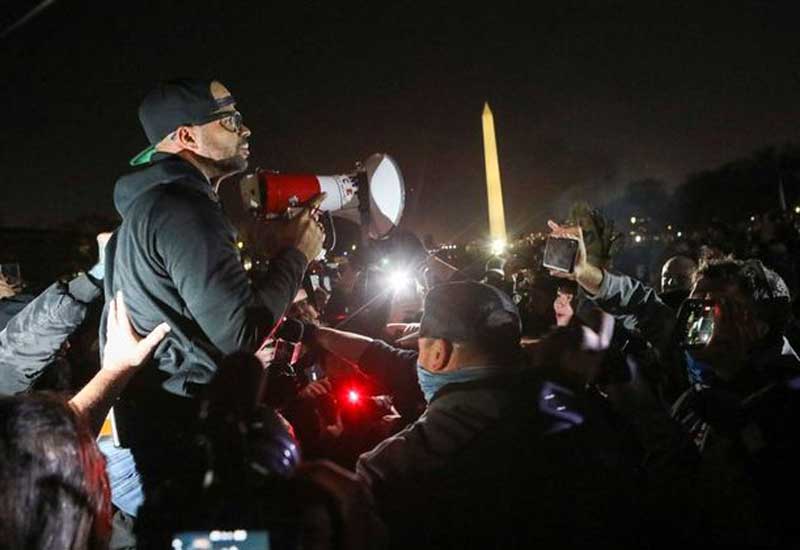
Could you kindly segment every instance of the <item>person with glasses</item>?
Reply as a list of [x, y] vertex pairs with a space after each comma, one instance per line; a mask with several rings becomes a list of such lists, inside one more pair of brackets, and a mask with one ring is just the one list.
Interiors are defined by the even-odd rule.
[[[276, 325], [299, 289], [306, 267], [321, 251], [324, 233], [315, 210], [323, 196], [318, 197], [280, 230], [278, 253], [270, 259], [268, 270], [251, 279], [241, 264], [235, 230], [225, 215], [218, 197], [220, 183], [248, 168], [250, 129], [245, 125], [232, 93], [217, 80], [183, 79], [161, 83], [144, 98], [139, 109], [139, 118], [150, 145], [129, 162], [136, 170], [118, 179], [114, 191], [114, 203], [123, 221], [107, 244], [105, 291], [107, 304], [117, 291], [124, 291], [132, 326], [140, 334], [147, 334], [165, 320], [173, 330], [156, 348], [150, 361], [136, 374], [113, 408], [116, 446], [105, 445], [111, 463], [127, 465], [119, 471], [112, 472], [112, 497], [118, 508], [135, 517], [142, 502], [141, 491], [131, 483], [134, 461], [144, 488], [144, 501], [176, 502], [170, 521], [175, 525], [180, 523], [179, 487], [194, 486], [197, 460], [191, 454], [199, 396], [212, 380], [222, 357], [239, 351], [254, 352]], [[100, 326], [101, 350], [104, 344], [107, 307]]]
[[[694, 509], [696, 525], [700, 530], [691, 537], [696, 542], [791, 546], [800, 542], [800, 534], [793, 512], [782, 504], [800, 492], [796, 465], [800, 463], [800, 438], [796, 435], [800, 417], [800, 360], [785, 335], [791, 315], [791, 297], [787, 286], [780, 276], [757, 260], [740, 260], [729, 257], [707, 260], [694, 272], [690, 294], [677, 313], [664, 304], [653, 289], [628, 276], [605, 270], [588, 263], [580, 227], [563, 227], [551, 222], [553, 235], [579, 240], [575, 271], [571, 274], [552, 273], [575, 280], [587, 298], [609, 313], [628, 319], [637, 330], [663, 353], [681, 353], [689, 386], [672, 404], [657, 401], [638, 375], [627, 387], [606, 388], [610, 401], [630, 419], [653, 465], [683, 440], [695, 446], [701, 458], [696, 467], [688, 467], [674, 479], [673, 494], [679, 494], [678, 487], [690, 480], [692, 487], [679, 506], [687, 512]], [[676, 425], [684, 437], [668, 440]], [[673, 419], [672, 427], [660, 417], [668, 415]]]

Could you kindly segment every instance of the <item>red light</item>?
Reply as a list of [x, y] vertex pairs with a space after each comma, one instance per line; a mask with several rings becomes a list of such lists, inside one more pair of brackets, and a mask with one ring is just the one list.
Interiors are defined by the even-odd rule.
[[351, 404], [355, 405], [355, 404], [359, 403], [361, 397], [360, 393], [356, 390], [354, 389], [350, 389], [347, 393], [347, 401]]

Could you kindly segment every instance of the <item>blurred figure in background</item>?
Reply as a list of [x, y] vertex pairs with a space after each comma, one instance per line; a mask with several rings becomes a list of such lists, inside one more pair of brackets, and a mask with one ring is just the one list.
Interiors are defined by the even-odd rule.
[[681, 304], [689, 295], [693, 282], [694, 273], [697, 268], [696, 262], [687, 256], [679, 255], [670, 257], [663, 265], [661, 272], [661, 291], [660, 298], [669, 306], [674, 310], [677, 311]]

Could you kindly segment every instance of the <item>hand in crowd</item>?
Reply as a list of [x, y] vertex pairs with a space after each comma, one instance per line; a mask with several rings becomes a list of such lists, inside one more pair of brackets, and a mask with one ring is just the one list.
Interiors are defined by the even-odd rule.
[[549, 219], [548, 224], [551, 230], [550, 236], [557, 238], [567, 238], [576, 240], [578, 243], [578, 248], [574, 268], [572, 272], [568, 273], [554, 270], [550, 270], [550, 275], [559, 278], [574, 280], [590, 294], [596, 294], [599, 290], [602, 283], [603, 275], [603, 270], [589, 263], [587, 259], [586, 247], [584, 242], [582, 230], [580, 226], [562, 226]]
[[98, 250], [99, 262], [104, 262], [105, 256], [105, 248], [113, 233], [111, 232], [101, 232], [96, 235], [96, 241], [98, 246]]
[[105, 250], [109, 240], [113, 234], [111, 231], [105, 231], [101, 233], [98, 233], [95, 238], [97, 241], [97, 250], [101, 255], [105, 254]]
[[542, 370], [543, 374], [577, 391], [581, 390], [600, 377], [604, 357], [609, 348], [614, 330], [614, 320], [610, 315], [601, 312], [591, 326], [585, 325], [559, 328], [538, 341], [527, 340], [521, 344], [534, 366]]
[[322, 380], [310, 382], [299, 391], [298, 397], [302, 399], [312, 399], [330, 393], [332, 389], [331, 383], [329, 379], [324, 379]]
[[106, 332], [107, 338], [105, 346], [102, 368], [69, 402], [79, 415], [86, 417], [93, 433], [99, 433], [103, 420], [116, 399], [156, 346], [171, 329], [166, 323], [160, 324], [144, 338], [137, 334], [131, 325], [123, 297], [122, 292], [118, 292], [115, 298], [109, 302], [109, 306]]
[[419, 323], [388, 323], [385, 327], [384, 331], [389, 340], [389, 342], [398, 347], [412, 349], [417, 349], [417, 345], [419, 329]]
[[12, 297], [20, 293], [22, 288], [21, 283], [9, 283], [7, 279], [2, 275], [0, 275], [0, 299]]
[[170, 330], [168, 323], [162, 323], [146, 336], [142, 337], [134, 330], [130, 322], [122, 293], [120, 290], [114, 299], [110, 300], [107, 327], [107, 338], [104, 350], [104, 358], [102, 368], [109, 370], [123, 370], [140, 366]]

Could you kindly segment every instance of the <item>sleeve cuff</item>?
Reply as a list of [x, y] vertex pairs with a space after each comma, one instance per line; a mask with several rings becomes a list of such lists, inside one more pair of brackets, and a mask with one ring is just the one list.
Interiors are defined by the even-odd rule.
[[594, 294], [590, 294], [587, 292], [585, 292], [586, 297], [590, 300], [602, 300], [608, 297], [610, 288], [612, 283], [611, 282], [613, 275], [609, 272], [604, 269], [602, 271], [603, 275], [601, 284], [599, 290]]
[[105, 267], [103, 263], [97, 263], [87, 272], [93, 279], [102, 281], [104, 275]]
[[89, 275], [84, 274], [77, 277], [68, 283], [69, 294], [78, 301], [85, 303], [90, 303], [99, 297], [102, 293], [101, 287], [96, 283], [92, 279]]
[[307, 260], [305, 255], [296, 248], [292, 247], [288, 247], [281, 251], [279, 255], [285, 258], [299, 267], [299, 270], [304, 272], [309, 262]]

